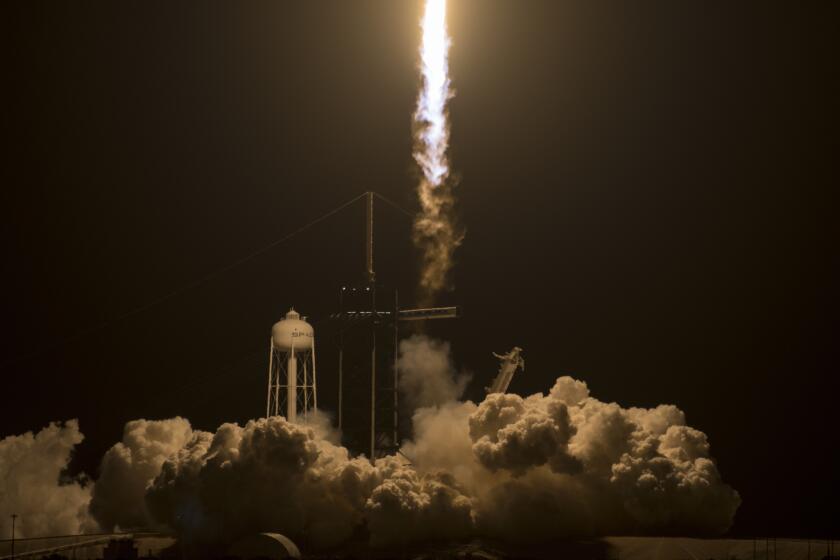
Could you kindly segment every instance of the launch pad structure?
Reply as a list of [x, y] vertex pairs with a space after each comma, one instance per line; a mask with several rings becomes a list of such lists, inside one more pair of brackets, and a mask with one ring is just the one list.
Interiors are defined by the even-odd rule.
[[[458, 307], [400, 308], [398, 291], [378, 282], [374, 268], [374, 199], [375, 193], [368, 192], [353, 200], [363, 199], [366, 206], [365, 266], [362, 278], [356, 283], [340, 286], [338, 311], [329, 315], [329, 323], [335, 336], [337, 355], [338, 392], [337, 419], [343, 445], [355, 454], [366, 454], [371, 461], [397, 452], [401, 443], [403, 427], [400, 420], [399, 381], [399, 339], [401, 325], [408, 322], [457, 318], [460, 313]], [[268, 383], [266, 397], [266, 417], [284, 415], [291, 422], [306, 421], [308, 416], [317, 409], [317, 389], [315, 359], [315, 337], [313, 327], [292, 308], [272, 329], [269, 351]]]
[[367, 454], [371, 460], [397, 452], [401, 441], [401, 427], [399, 419], [399, 343], [400, 325], [406, 322], [457, 318], [460, 314], [458, 307], [400, 308], [398, 291], [377, 281], [374, 266], [374, 192], [368, 192], [365, 197], [366, 211], [365, 266], [363, 280], [359, 283], [342, 286], [339, 293], [339, 310], [329, 317], [337, 331], [338, 373], [338, 425], [344, 445], [354, 452]]

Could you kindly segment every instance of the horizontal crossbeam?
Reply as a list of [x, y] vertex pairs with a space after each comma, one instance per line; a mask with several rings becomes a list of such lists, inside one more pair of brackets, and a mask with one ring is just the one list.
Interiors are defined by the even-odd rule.
[[[420, 308], [416, 309], [402, 309], [397, 311], [397, 318], [399, 322], [408, 321], [428, 320], [437, 319], [452, 319], [460, 317], [460, 309], [456, 306], [449, 307]], [[345, 311], [331, 315], [331, 319], [336, 320], [342, 320], [350, 322], [355, 321], [359, 321], [374, 318], [379, 318], [389, 320], [393, 318], [393, 311]]]
[[403, 309], [398, 311], [398, 321], [407, 321], [431, 319], [451, 319], [460, 317], [460, 309], [455, 305], [450, 307], [440, 307], [412, 309]]

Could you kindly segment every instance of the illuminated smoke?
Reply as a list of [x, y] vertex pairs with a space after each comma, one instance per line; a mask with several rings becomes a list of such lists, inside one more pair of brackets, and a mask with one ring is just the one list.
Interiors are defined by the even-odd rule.
[[464, 238], [454, 219], [454, 199], [447, 152], [449, 137], [449, 125], [447, 117], [446, 103], [452, 95], [448, 73], [448, 53], [450, 42], [446, 27], [447, 0], [427, 0], [421, 26], [422, 30], [421, 62], [422, 84], [414, 116], [415, 130], [415, 142], [414, 157], [423, 172], [418, 189], [420, 212], [415, 219], [413, 237], [415, 244], [423, 252], [423, 267], [420, 280], [421, 296], [425, 303], [432, 303], [436, 294], [446, 286], [447, 275], [452, 265], [454, 252]]
[[185, 446], [193, 434], [190, 424], [187, 420], [177, 417], [172, 419], [152, 421], [143, 419], [130, 421], [124, 427], [123, 439], [108, 450], [101, 461], [99, 478], [94, 486], [89, 511], [104, 530], [112, 531], [118, 528], [149, 527], [153, 525], [153, 520], [146, 508], [144, 498], [148, 486], [159, 473], [165, 460]]
[[280, 416], [221, 426], [213, 433], [192, 429], [185, 419], [128, 422], [121, 442], [107, 451], [90, 501], [90, 483], [61, 476], [73, 449], [83, 439], [75, 422], [0, 441], [0, 514], [21, 513], [18, 536], [96, 530], [86, 505], [105, 529], [133, 524], [172, 528], [188, 548], [221, 550], [241, 537], [261, 531], [281, 532], [305, 547], [326, 548], [364, 539], [374, 548], [480, 538], [527, 544], [619, 534], [717, 535], [729, 529], [741, 500], [737, 492], [724, 483], [712, 458], [706, 434], [686, 425], [685, 414], [672, 404], [647, 409], [629, 408], [595, 399], [584, 382], [561, 376], [548, 392], [531, 395], [490, 394], [480, 403], [457, 400], [462, 390], [446, 344], [415, 336], [401, 345], [401, 363], [417, 371], [408, 389], [420, 396], [412, 420], [413, 436], [398, 453], [370, 462], [366, 457], [354, 457], [339, 443], [324, 416], [307, 425], [290, 423]]
[[416, 394], [412, 441], [405, 442], [400, 453], [370, 462], [363, 457], [353, 458], [325, 432], [326, 425], [302, 426], [277, 417], [219, 427], [215, 434], [194, 431], [193, 440], [166, 461], [146, 492], [146, 502], [155, 518], [192, 542], [226, 543], [256, 531], [278, 531], [311, 548], [325, 548], [361, 537], [374, 547], [486, 537], [517, 543], [539, 543], [561, 538], [585, 538], [614, 534], [650, 534], [717, 535], [727, 530], [741, 501], [737, 493], [722, 481], [703, 433], [685, 425], [685, 415], [674, 405], [661, 405], [652, 409], [628, 408], [595, 399], [584, 382], [561, 376], [549, 392], [524, 397], [514, 394], [491, 394], [478, 404], [458, 401], [461, 387], [446, 344], [416, 336], [401, 344], [401, 364], [416, 369], [416, 376], [407, 389]]
[[414, 335], [401, 341], [399, 345], [399, 360], [397, 366], [400, 373], [399, 388], [404, 400], [412, 410], [444, 404], [458, 400], [463, 394], [466, 387], [470, 380], [470, 376], [457, 373], [450, 357], [449, 343], [434, 340], [422, 335]]
[[84, 438], [79, 429], [77, 419], [61, 423], [53, 423], [36, 433], [30, 432], [17, 436], [10, 436], [0, 440], [0, 535], [2, 540], [11, 535], [11, 514], [18, 514], [15, 526], [15, 537], [20, 538], [54, 535], [75, 534], [83, 531], [96, 532], [98, 528], [87, 512], [91, 494], [91, 485], [85, 476], [70, 477], [66, 473], [74, 449]]
[[[372, 465], [366, 458], [351, 458], [346, 449], [328, 440], [319, 426], [303, 426], [275, 417], [248, 422], [245, 426], [225, 424], [214, 433], [195, 432], [189, 443], [163, 463], [160, 473], [147, 488], [146, 502], [155, 518], [195, 544], [225, 544], [257, 531], [278, 531], [309, 547], [326, 548], [362, 536], [374, 548], [485, 537], [516, 543], [539, 543], [561, 538], [585, 538], [614, 534], [652, 534], [715, 535], [727, 530], [741, 501], [737, 493], [723, 482], [711, 457], [705, 434], [685, 425], [684, 414], [671, 404], [652, 409], [626, 408], [592, 398], [585, 383], [561, 376], [548, 393], [524, 397], [514, 394], [492, 394], [479, 404], [452, 400], [417, 409], [413, 419], [414, 436], [398, 454], [379, 459]], [[423, 347], [440, 369], [431, 375], [453, 375], [444, 344]]]

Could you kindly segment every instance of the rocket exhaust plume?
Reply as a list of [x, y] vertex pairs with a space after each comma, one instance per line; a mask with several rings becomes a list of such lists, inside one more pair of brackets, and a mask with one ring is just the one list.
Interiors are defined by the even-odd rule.
[[422, 84], [414, 116], [415, 146], [413, 155], [422, 172], [418, 190], [420, 211], [414, 221], [413, 236], [414, 243], [422, 252], [423, 264], [420, 282], [421, 299], [425, 303], [432, 303], [437, 295], [446, 285], [447, 275], [452, 265], [454, 252], [463, 239], [463, 234], [455, 222], [454, 213], [454, 199], [447, 152], [449, 137], [449, 125], [447, 117], [446, 103], [452, 96], [448, 74], [448, 53], [450, 42], [446, 27], [447, 0], [426, 0], [422, 24], [421, 66]]

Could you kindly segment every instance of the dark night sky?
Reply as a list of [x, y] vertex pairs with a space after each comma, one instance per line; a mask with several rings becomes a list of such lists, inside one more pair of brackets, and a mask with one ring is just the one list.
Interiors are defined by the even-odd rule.
[[[454, 275], [455, 290], [441, 302], [463, 304], [466, 317], [435, 332], [452, 341], [456, 362], [476, 375], [468, 396], [477, 398], [497, 367], [489, 352], [524, 346], [529, 368], [511, 387], [523, 394], [547, 389], [560, 373], [584, 378], [599, 399], [640, 407], [672, 402], [686, 411], [689, 424], [707, 433], [723, 475], [743, 496], [733, 533], [836, 534], [838, 491], [837, 340], [836, 207], [830, 197], [837, 184], [837, 18], [829, 3], [630, 2], [454, 0], [450, 8], [451, 72], [458, 95], [451, 104], [453, 166], [460, 177], [458, 210], [468, 233]], [[125, 420], [183, 415], [203, 429], [261, 414], [269, 327], [292, 304], [318, 320], [335, 306], [338, 285], [361, 276], [363, 223], [359, 205], [260, 257], [128, 318], [121, 316], [226, 266], [362, 192], [372, 189], [414, 210], [411, 118], [417, 89], [418, 1], [333, 1], [280, 3], [66, 2], [5, 4], [2, 39], [4, 156], [0, 200], [3, 261], [3, 401], [0, 437], [78, 416], [85, 436], [74, 466], [93, 474], [103, 451], [120, 438]], [[417, 265], [405, 219], [383, 205], [376, 235], [379, 276], [410, 293]], [[332, 372], [320, 370], [321, 402], [334, 407]]]

